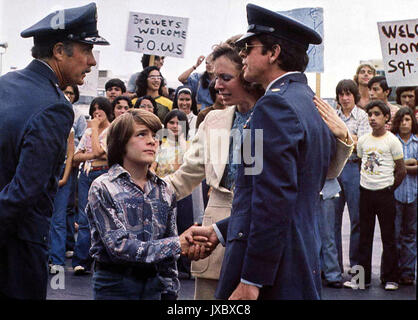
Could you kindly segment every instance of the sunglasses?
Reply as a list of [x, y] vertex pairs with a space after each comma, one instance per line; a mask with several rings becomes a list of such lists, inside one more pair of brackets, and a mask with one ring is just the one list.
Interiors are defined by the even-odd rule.
[[262, 47], [265, 45], [250, 45], [247, 43], [246, 42], [242, 48], [241, 47], [240, 53], [241, 55], [241, 53], [247, 55], [250, 53], [253, 47]]

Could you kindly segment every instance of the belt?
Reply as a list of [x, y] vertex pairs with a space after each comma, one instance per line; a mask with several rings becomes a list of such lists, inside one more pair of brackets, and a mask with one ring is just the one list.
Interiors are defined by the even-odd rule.
[[90, 171], [95, 171], [104, 170], [108, 170], [109, 168], [109, 166], [105, 165], [103, 166], [95, 166], [91, 167]]
[[108, 271], [114, 273], [121, 274], [127, 276], [132, 276], [138, 279], [143, 280], [157, 276], [157, 271], [155, 265], [151, 264], [142, 264], [137, 266], [133, 266], [121, 264], [111, 264], [95, 261], [94, 268], [95, 271], [98, 270]]

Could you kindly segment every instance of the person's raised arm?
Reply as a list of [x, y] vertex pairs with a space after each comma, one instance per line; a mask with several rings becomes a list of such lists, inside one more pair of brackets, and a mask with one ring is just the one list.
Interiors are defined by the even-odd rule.
[[178, 79], [182, 84], [186, 84], [187, 82], [187, 80], [192, 73], [192, 72], [196, 70], [200, 64], [204, 61], [205, 58], [202, 54], [197, 60], [196, 64], [184, 71], [178, 78]]

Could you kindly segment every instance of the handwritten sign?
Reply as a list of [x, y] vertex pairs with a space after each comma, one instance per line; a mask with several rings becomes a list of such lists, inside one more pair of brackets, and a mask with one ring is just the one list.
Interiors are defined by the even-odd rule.
[[188, 22], [188, 18], [176, 17], [142, 13], [130, 12], [129, 15], [129, 19], [126, 44], [126, 51], [131, 51], [144, 53], [152, 55], [163, 56], [168, 56], [182, 58], [184, 57], [185, 47], [187, 35]]
[[411, 86], [418, 85], [418, 75], [417, 71], [418, 57], [418, 19], [413, 20], [408, 20], [388, 22], [377, 22], [380, 40], [386, 78], [389, 86]]
[[[317, 8], [302, 8], [278, 12], [296, 20], [309, 27], [317, 32], [324, 38], [323, 17], [323, 8], [315, 7]], [[319, 73], [324, 72], [324, 41], [319, 45], [310, 45], [307, 52], [309, 57], [309, 63], [306, 69], [306, 72], [314, 72]]]

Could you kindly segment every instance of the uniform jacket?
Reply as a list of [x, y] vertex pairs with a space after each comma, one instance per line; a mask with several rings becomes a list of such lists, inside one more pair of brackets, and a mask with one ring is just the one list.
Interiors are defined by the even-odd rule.
[[47, 266], [47, 249], [50, 217], [53, 210], [53, 199], [57, 189], [60, 169], [64, 161], [66, 150], [66, 143], [74, 118], [74, 113], [71, 105], [58, 87], [58, 80], [54, 72], [43, 62], [34, 59], [25, 69], [9, 73], [0, 78], [0, 249], [0, 292], [14, 298], [37, 299], [46, 298]]
[[[233, 193], [220, 185], [226, 166], [228, 160], [230, 143], [229, 143], [231, 128], [233, 123], [236, 107], [234, 106], [223, 110], [214, 110], [207, 114], [204, 120], [199, 127], [198, 131], [192, 141], [188, 150], [185, 154], [182, 166], [173, 174], [166, 177], [165, 180], [175, 189], [178, 199], [182, 199], [191, 193], [194, 188], [206, 177], [206, 183], [213, 188], [206, 208], [203, 220], [203, 225], [210, 225], [219, 221], [229, 216], [231, 212]], [[218, 246], [212, 254], [207, 258], [196, 262], [192, 262], [192, 271], [195, 277], [210, 279], [219, 279], [220, 270], [224, 253], [224, 247]], [[337, 152], [334, 154], [332, 164], [329, 169], [328, 175], [332, 177], [337, 177], [343, 169], [352, 149], [352, 145], [347, 145], [338, 140], [337, 146]]]
[[[260, 291], [260, 299], [320, 299], [321, 287], [319, 254], [320, 242], [316, 217], [319, 201], [319, 194], [324, 184], [328, 169], [336, 148], [335, 138], [321, 118], [312, 101], [314, 94], [308, 86], [305, 74], [288, 74], [276, 81], [261, 99], [256, 103], [249, 125], [250, 131], [243, 140], [251, 138], [252, 151], [256, 150], [256, 144], [262, 144], [263, 150], [255, 155], [255, 166], [244, 162], [239, 167], [230, 219], [220, 221], [217, 225], [226, 239], [226, 249], [216, 295], [220, 299], [227, 299], [242, 279], [264, 286]], [[262, 139], [255, 141], [255, 129], [263, 129]]]

